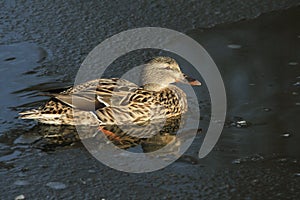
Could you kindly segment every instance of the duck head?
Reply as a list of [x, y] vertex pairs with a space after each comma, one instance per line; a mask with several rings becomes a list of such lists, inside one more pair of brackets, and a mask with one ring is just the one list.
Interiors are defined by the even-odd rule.
[[156, 57], [148, 62], [145, 66], [142, 73], [142, 83], [145, 89], [149, 90], [158, 91], [163, 89], [167, 87], [171, 84], [174, 83], [179, 82], [192, 85], [194, 86], [201, 85], [201, 83], [197, 80], [193, 78], [189, 77], [182, 72], [178, 64], [173, 58], [167, 57]]

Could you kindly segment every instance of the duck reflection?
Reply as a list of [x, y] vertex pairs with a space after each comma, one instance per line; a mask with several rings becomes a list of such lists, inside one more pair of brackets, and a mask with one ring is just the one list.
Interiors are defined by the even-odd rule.
[[[34, 142], [33, 146], [46, 151], [53, 150], [58, 147], [64, 146], [75, 145], [82, 141], [87, 144], [95, 146], [100, 150], [104, 144], [111, 143], [116, 147], [121, 149], [128, 150], [140, 146], [143, 152], [146, 153], [157, 151], [169, 144], [178, 147], [178, 143], [180, 142], [177, 137], [178, 130], [184, 125], [184, 117], [179, 116], [168, 118], [163, 121], [163, 126], [161, 120], [151, 123], [146, 123], [131, 127], [127, 126], [124, 127], [116, 125], [103, 126], [99, 127], [83, 126], [64, 126], [46, 125], [40, 124], [29, 130], [30, 134], [35, 134], [42, 135], [42, 138]], [[145, 134], [141, 136], [141, 131]], [[136, 134], [139, 133], [139, 136]]]

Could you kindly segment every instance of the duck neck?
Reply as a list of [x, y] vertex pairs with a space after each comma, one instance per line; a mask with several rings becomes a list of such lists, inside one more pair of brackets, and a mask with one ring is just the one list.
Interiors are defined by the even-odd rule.
[[162, 90], [166, 88], [167, 86], [161, 84], [155, 83], [148, 83], [146, 84], [142, 87], [146, 90], [151, 91], [155, 91], [157, 92]]

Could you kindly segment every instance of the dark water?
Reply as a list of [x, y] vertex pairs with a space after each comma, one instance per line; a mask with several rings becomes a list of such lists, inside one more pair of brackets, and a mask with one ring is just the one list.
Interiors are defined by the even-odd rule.
[[[28, 42], [0, 46], [0, 86], [1, 90], [0, 129], [0, 168], [1, 182], [3, 199], [10, 199], [24, 193], [25, 197], [47, 199], [68, 198], [90, 199], [95, 198], [150, 198], [154, 195], [163, 198], [246, 199], [262, 199], [266, 198], [295, 199], [299, 198], [300, 184], [299, 180], [300, 166], [299, 128], [300, 95], [300, 7], [265, 15], [253, 20], [221, 25], [214, 28], [190, 30], [187, 34], [203, 45], [213, 58], [222, 74], [226, 89], [228, 100], [227, 122], [218, 143], [206, 159], [198, 160], [197, 155], [203, 134], [198, 136], [192, 146], [183, 157], [163, 170], [146, 174], [128, 174], [113, 170], [99, 163], [79, 144], [75, 144], [56, 148], [55, 151], [45, 152], [32, 147], [32, 143], [40, 138], [40, 133], [47, 131], [65, 131], [64, 129], [52, 130], [44, 126], [36, 126], [35, 122], [17, 120], [17, 112], [38, 107], [48, 98], [38, 96], [39, 92], [69, 85], [71, 81], [62, 83], [61, 79], [64, 74], [53, 76], [46, 76], [42, 64], [44, 59], [49, 57], [50, 51]], [[209, 98], [202, 96], [204, 118], [201, 123], [206, 124], [209, 114]], [[241, 121], [246, 121], [245, 127]]]
[[[35, 85], [42, 81], [35, 77], [37, 72], [33, 69], [38, 66], [38, 62], [42, 61], [43, 57], [46, 57], [46, 52], [41, 48], [36, 45], [24, 42], [10, 45], [0, 45], [0, 64], [1, 68], [0, 79], [1, 95], [0, 106], [1, 104], [0, 113], [0, 120], [1, 126], [0, 131], [2, 132], [8, 128], [10, 128], [10, 125], [16, 116], [14, 112], [12, 112], [12, 108], [24, 103], [34, 91], [26, 94], [18, 94], [17, 91], [26, 88], [31, 85]], [[26, 101], [28, 102], [32, 101], [31, 99]]]
[[[32, 134], [25, 135], [25, 131], [33, 125], [33, 123], [25, 123], [22, 121], [17, 119], [18, 115], [18, 112], [28, 108], [38, 106], [45, 97], [37, 95], [42, 88], [48, 88], [55, 84], [56, 80], [52, 77], [47, 77], [39, 78], [43, 72], [37, 68], [42, 65], [40, 64], [48, 55], [44, 49], [35, 44], [27, 42], [20, 43], [16, 43], [9, 45], [0, 45], [0, 87], [1, 91], [0, 108], [0, 143], [1, 155], [0, 162], [5, 169], [6, 163], [21, 156], [22, 153], [28, 149], [28, 145], [40, 136], [30, 135]], [[21, 145], [24, 143], [27, 144], [26, 146]]]
[[[230, 149], [237, 151], [232, 155], [239, 156], [245, 156], [252, 153], [258, 153], [267, 154], [278, 153], [290, 156], [300, 157], [300, 149], [298, 144], [300, 140], [299, 130], [300, 112], [299, 104], [300, 100], [299, 92], [300, 92], [299, 82], [300, 66], [300, 25], [298, 21], [300, 18], [300, 8], [291, 9], [287, 12], [279, 12], [253, 20], [251, 23], [241, 22], [230, 25], [222, 25], [210, 30], [194, 30], [188, 34], [201, 43], [212, 56], [222, 74], [226, 89], [228, 101], [228, 108], [227, 119], [229, 128], [224, 129], [219, 145], [222, 148], [230, 147]], [[230, 127], [230, 121], [235, 121], [239, 116], [251, 124], [246, 128], [238, 128]]]

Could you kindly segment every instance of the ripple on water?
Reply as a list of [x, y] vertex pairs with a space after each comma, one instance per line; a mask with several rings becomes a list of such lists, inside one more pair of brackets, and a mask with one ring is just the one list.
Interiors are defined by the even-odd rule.
[[31, 71], [35, 68], [40, 65], [39, 62], [43, 61], [47, 55], [47, 52], [43, 49], [35, 44], [31, 43], [24, 42], [22, 43], [17, 43], [9, 45], [0, 45], [0, 85], [1, 95], [6, 98], [0, 98], [0, 120], [1, 124], [0, 131], [1, 132], [8, 130], [14, 126], [15, 116], [16, 118], [17, 113], [11, 109], [30, 100], [25, 96], [21, 96], [13, 93], [13, 92], [38, 83], [44, 80], [38, 78], [33, 74], [22, 75], [27, 72]]
[[4, 162], [12, 160], [17, 158], [23, 153], [20, 151], [17, 150], [13, 151], [13, 153], [0, 157], [0, 162]]
[[59, 190], [67, 188], [66, 184], [65, 184], [61, 182], [49, 182], [45, 185], [55, 190]]
[[33, 143], [41, 139], [42, 136], [38, 135], [32, 135], [24, 134], [26, 135], [21, 135], [17, 138], [16, 139], [13, 143], [16, 144], [24, 144], [28, 145]]
[[30, 184], [29, 181], [25, 180], [18, 180], [14, 182], [14, 185], [21, 186], [25, 186]]
[[238, 44], [230, 44], [226, 46], [229, 48], [232, 49], [240, 49], [242, 46]]
[[29, 146], [32, 142], [33, 143], [40, 138], [37, 136], [30, 136], [24, 135], [23, 124], [26, 123], [26, 129], [32, 125], [18, 119], [18, 112], [22, 111], [22, 107], [24, 104], [27, 110], [30, 106], [34, 107], [37, 105], [31, 106], [32, 102], [39, 102], [46, 98], [37, 94], [40, 90], [39, 85], [50, 85], [47, 83], [54, 83], [57, 78], [42, 76], [43, 72], [44, 71], [35, 69], [41, 65], [40, 63], [47, 57], [47, 51], [33, 43], [24, 42], [7, 45], [0, 45], [0, 88], [2, 97], [0, 100], [0, 149], [3, 149], [0, 158], [1, 165], [8, 169], [6, 162], [9, 162], [21, 156], [22, 153], [20, 149], [24, 149], [24, 144]]
[[295, 66], [299, 64], [296, 62], [289, 62], [288, 65], [293, 66]]

